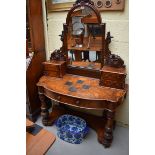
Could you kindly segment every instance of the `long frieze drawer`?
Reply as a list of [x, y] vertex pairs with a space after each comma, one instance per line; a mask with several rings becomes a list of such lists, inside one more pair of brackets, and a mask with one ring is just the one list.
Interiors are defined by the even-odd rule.
[[44, 91], [44, 95], [50, 98], [59, 102], [61, 102], [65, 104], [71, 105], [83, 108], [94, 109], [103, 109], [107, 108], [111, 109], [115, 108], [118, 104], [119, 103], [112, 103], [107, 101], [101, 100], [95, 100], [83, 99], [70, 96], [59, 94], [46, 89]]

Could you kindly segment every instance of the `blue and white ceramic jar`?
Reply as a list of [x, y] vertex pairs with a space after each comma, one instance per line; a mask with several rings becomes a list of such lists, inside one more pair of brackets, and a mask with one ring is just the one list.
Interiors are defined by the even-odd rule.
[[86, 123], [82, 118], [70, 115], [62, 115], [61, 118], [60, 116], [56, 122], [57, 132], [58, 137], [63, 140], [70, 143], [76, 144], [80, 144], [83, 140], [83, 139], [86, 135], [88, 133], [89, 129]]

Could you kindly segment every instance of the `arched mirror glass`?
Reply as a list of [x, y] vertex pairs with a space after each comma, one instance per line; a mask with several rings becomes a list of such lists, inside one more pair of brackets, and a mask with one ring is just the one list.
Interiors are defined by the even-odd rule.
[[86, 68], [91, 69], [100, 70], [101, 66], [101, 59], [102, 41], [102, 37], [101, 26], [98, 20], [96, 13], [90, 8], [86, 6], [80, 6], [74, 10], [70, 16], [68, 28], [67, 39], [67, 44], [69, 63], [70, 66], [76, 66], [82, 68]]

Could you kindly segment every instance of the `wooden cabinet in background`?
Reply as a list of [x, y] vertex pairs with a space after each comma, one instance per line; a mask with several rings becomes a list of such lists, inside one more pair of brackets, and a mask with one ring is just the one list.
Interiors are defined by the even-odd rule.
[[27, 45], [26, 54], [28, 59], [30, 53], [34, 52], [33, 56], [29, 65], [26, 72], [26, 111], [27, 117], [33, 121], [35, 121], [37, 117], [37, 116], [40, 112], [40, 101], [38, 97], [37, 88], [36, 84], [43, 73], [43, 69], [42, 62], [46, 60], [45, 48], [44, 33], [44, 29], [42, 13], [42, 1], [40, 0], [27, 0], [26, 3], [26, 8], [27, 12], [26, 13], [26, 35]]

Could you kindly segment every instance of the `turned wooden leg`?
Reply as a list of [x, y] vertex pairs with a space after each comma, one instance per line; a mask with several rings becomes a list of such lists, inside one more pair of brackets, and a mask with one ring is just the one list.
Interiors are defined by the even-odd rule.
[[106, 111], [104, 110], [102, 114], [102, 119], [101, 123], [103, 120], [103, 124], [99, 126], [101, 127], [97, 129], [98, 141], [100, 144], [103, 144], [104, 134], [104, 127], [105, 129], [104, 125], [106, 121]]
[[[103, 116], [102, 116], [105, 121], [106, 119], [106, 111], [103, 111]], [[115, 129], [116, 125], [116, 120], [113, 120], [113, 129]]]
[[113, 134], [114, 120], [115, 112], [109, 111], [107, 109], [106, 113], [106, 117], [107, 121], [105, 127], [104, 137], [103, 144], [105, 147], [110, 147], [111, 144], [113, 139]]
[[51, 126], [52, 124], [52, 123], [49, 119], [49, 114], [48, 107], [45, 101], [45, 97], [44, 94], [39, 93], [39, 98], [41, 102], [41, 111], [42, 121], [43, 125], [47, 126]]
[[117, 128], [116, 127], [116, 120], [114, 120], [113, 123], [113, 129]]

